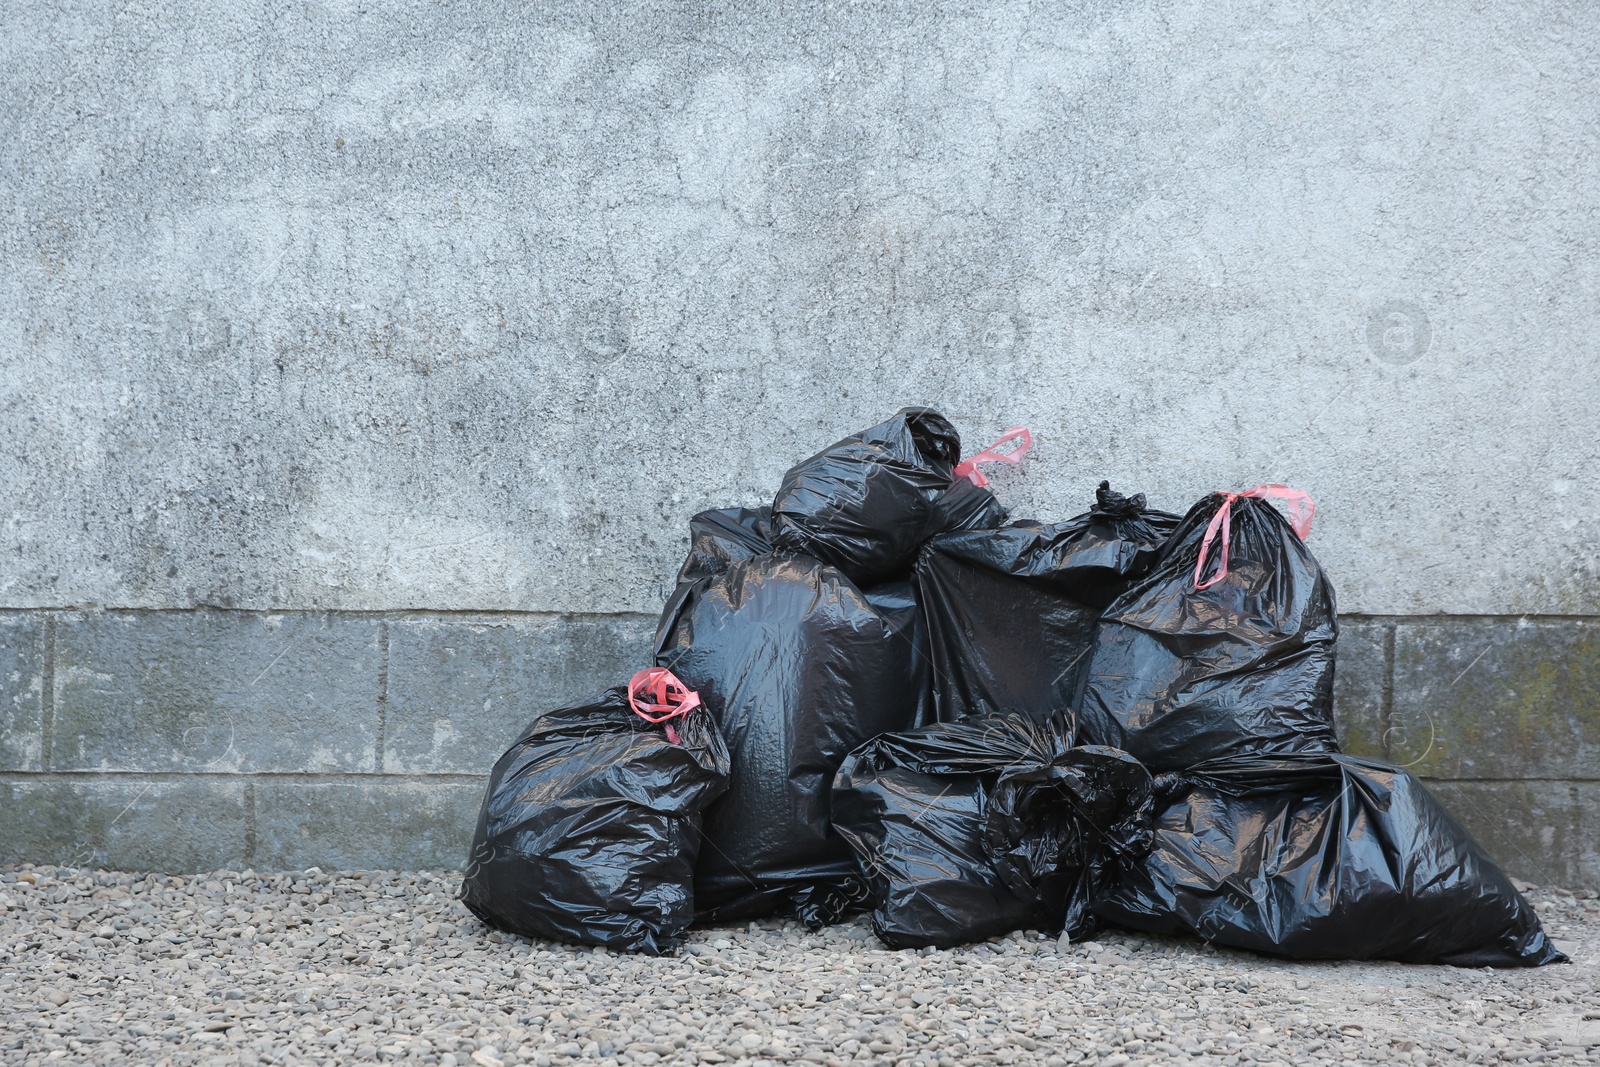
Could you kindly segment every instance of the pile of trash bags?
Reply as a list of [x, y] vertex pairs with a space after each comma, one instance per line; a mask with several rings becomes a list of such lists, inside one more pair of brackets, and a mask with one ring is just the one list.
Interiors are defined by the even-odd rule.
[[936, 411], [911, 407], [794, 465], [768, 507], [710, 510], [691, 519], [689, 551], [659, 622], [652, 666], [587, 703], [539, 715], [493, 768], [463, 882], [463, 901], [488, 925], [511, 932], [659, 954], [674, 951], [691, 925], [786, 914], [818, 929], [864, 909], [890, 947], [947, 947], [1030, 928], [1082, 939], [1104, 922], [1295, 958], [1387, 959], [1475, 966], [1532, 966], [1564, 959], [1508, 878], [1418, 779], [1402, 768], [1340, 753], [1331, 708], [1338, 628], [1332, 586], [1306, 545], [1315, 509], [1308, 495], [1278, 484], [1208, 495], [1179, 517], [1101, 483], [1088, 512], [1059, 523], [1011, 519], [989, 488], [984, 466], [1022, 461], [1032, 434], [1019, 428], [964, 462], [956, 428]]

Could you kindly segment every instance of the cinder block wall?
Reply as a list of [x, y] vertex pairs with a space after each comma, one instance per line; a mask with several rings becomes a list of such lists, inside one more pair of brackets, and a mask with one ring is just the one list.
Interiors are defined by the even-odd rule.
[[1416, 765], [1511, 869], [1531, 881], [1600, 885], [1595, 849], [1600, 583], [1600, 226], [1600, 85], [1587, 10], [1429, 0], [1391, 11], [1336, 1], [1302, 11], [1265, 5], [781, 4], [404, 2], [193, 5], [91, 1], [5, 4], [0, 17], [0, 862], [28, 859], [156, 867], [456, 864], [487, 763], [533, 712], [622, 678], [637, 665], [697, 509], [764, 502], [791, 461], [910, 402], [940, 407], [976, 447], [1019, 423], [1037, 431], [1034, 457], [995, 483], [1017, 513], [1055, 520], [1083, 511], [1101, 477], [1176, 511], [1210, 490], [1287, 481], [1318, 499], [1314, 544], [1347, 613], [1338, 705], [1353, 747]]
[[[540, 712], [616, 683], [647, 662], [653, 617], [420, 613], [272, 613], [202, 610], [0, 613], [0, 671], [11, 686], [0, 758], [0, 859], [157, 869], [451, 867], [463, 863], [487, 770], [520, 728]], [[1593, 830], [1600, 794], [1592, 772], [1600, 747], [1600, 619], [1358, 618], [1344, 620], [1336, 678], [1337, 715], [1346, 749], [1406, 764], [1429, 779], [1457, 815], [1511, 871], [1530, 882], [1571, 886], [1600, 885], [1600, 850]]]
[[142, 869], [454, 867], [464, 863], [487, 771], [524, 725], [544, 711], [621, 681], [647, 661], [653, 619], [636, 616], [457, 615], [433, 613], [265, 613], [200, 610], [168, 612], [19, 612], [0, 615], [0, 671], [16, 688], [7, 706], [0, 778], [0, 861], [32, 860]]

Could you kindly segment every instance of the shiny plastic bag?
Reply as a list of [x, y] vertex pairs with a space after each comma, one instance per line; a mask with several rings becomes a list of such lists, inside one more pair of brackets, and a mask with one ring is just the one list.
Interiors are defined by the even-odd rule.
[[831, 828], [829, 812], [832, 777], [849, 751], [877, 734], [916, 726], [923, 692], [923, 658], [918, 651], [920, 617], [908, 582], [887, 583], [864, 592], [839, 570], [800, 553], [743, 554], [762, 537], [762, 514], [734, 509], [695, 517], [690, 558], [657, 630], [656, 659], [700, 693], [727, 740], [732, 760], [730, 791], [706, 813], [703, 847], [696, 871], [696, 904], [704, 920], [740, 919], [784, 911], [816, 927], [836, 922], [866, 894], [849, 848]]
[[889, 420], [841, 440], [788, 470], [771, 506], [777, 548], [803, 552], [838, 568], [861, 585], [904, 576], [919, 546], [928, 536], [947, 529], [1000, 524], [1006, 515], [978, 477], [955, 484], [961, 439], [949, 421], [929, 408], [905, 408]]
[[1104, 748], [1066, 748], [1059, 730], [1017, 714], [1004, 714], [877, 737], [848, 756], [833, 784], [834, 825], [854, 849], [872, 890], [874, 931], [890, 947], [952, 946], [986, 939], [1019, 929], [1066, 930], [1075, 938], [1086, 934], [1096, 923], [1089, 906], [1126, 865], [1135, 862], [1149, 845], [1152, 799], [1150, 774], [1127, 754]]
[[[1193, 507], [1167, 541], [1152, 571], [1106, 608], [1100, 620], [1081, 695], [1079, 726], [1084, 740], [1125, 749], [1155, 771], [1180, 770], [1202, 761], [1229, 756], [1338, 751], [1331, 712], [1336, 626], [1334, 590], [1302, 540], [1309, 532], [1312, 507], [1307, 496], [1280, 486], [1264, 486], [1243, 494], [1212, 494]], [[1294, 527], [1267, 499], [1283, 499], [1296, 510]]]
[[676, 588], [681, 589], [698, 581], [725, 573], [733, 564], [752, 557], [770, 553], [773, 548], [772, 540], [775, 534], [769, 509], [729, 508], [710, 510], [695, 515], [690, 522], [690, 550], [676, 578]]
[[1156, 821], [1154, 849], [1095, 910], [1110, 922], [1156, 933], [1192, 932], [1211, 942], [1293, 958], [1384, 959], [1469, 966], [1532, 966], [1565, 959], [1547, 938], [1534, 911], [1470, 835], [1411, 773], [1372, 759], [1316, 756], [1220, 760], [1157, 781], [1169, 797]]
[[559, 939], [653, 954], [669, 953], [680, 943], [694, 916], [693, 871], [700, 844], [701, 812], [728, 787], [729, 752], [705, 709], [666, 714], [660, 725], [642, 718], [621, 686], [588, 703], [552, 711], [535, 720], [493, 767], [462, 886], [462, 902], [487, 925], [526, 936]]
[[1016, 710], [1043, 722], [1074, 705], [1102, 610], [1151, 567], [1163, 542], [1180, 520], [1177, 516], [1146, 508], [1144, 496], [1123, 497], [1101, 482], [1092, 511], [1063, 523], [1015, 522], [1001, 528], [949, 533], [928, 540], [914, 566], [919, 599], [927, 618], [932, 708], [939, 722]]

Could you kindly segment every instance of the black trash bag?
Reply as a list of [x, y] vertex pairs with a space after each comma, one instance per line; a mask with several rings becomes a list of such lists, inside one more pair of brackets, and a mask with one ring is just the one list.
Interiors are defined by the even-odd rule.
[[905, 408], [888, 421], [845, 438], [788, 470], [771, 507], [778, 548], [802, 552], [837, 567], [863, 586], [904, 575], [920, 543], [939, 530], [1002, 523], [1006, 515], [988, 491], [970, 483], [957, 486], [954, 475], [960, 452], [960, 437], [947, 419], [928, 408]]
[[1152, 566], [1164, 541], [1179, 521], [1177, 516], [1146, 508], [1144, 496], [1122, 497], [1102, 481], [1092, 511], [1063, 523], [1016, 522], [999, 529], [941, 534], [925, 543], [914, 566], [918, 597], [927, 618], [932, 715], [940, 722], [1016, 710], [1043, 722], [1074, 705], [1089, 661], [1100, 612]]
[[853, 848], [872, 888], [874, 930], [891, 948], [946, 947], [983, 940], [1018, 929], [1065, 930], [1080, 938], [1095, 926], [1091, 903], [1149, 847], [1153, 797], [1149, 772], [1125, 753], [1103, 748], [1065, 748], [1060, 732], [1020, 714], [1004, 714], [877, 737], [848, 756], [833, 784], [834, 825]]
[[1181, 770], [1202, 761], [1233, 756], [1338, 752], [1331, 710], [1337, 628], [1333, 589], [1294, 527], [1263, 496], [1281, 496], [1297, 507], [1303, 533], [1309, 531], [1310, 500], [1296, 491], [1266, 485], [1246, 494], [1212, 494], [1193, 507], [1170, 537], [1152, 571], [1110, 605], [1101, 616], [1079, 699], [1081, 737], [1086, 741], [1125, 749], [1155, 771]]
[[957, 476], [949, 488], [935, 500], [928, 529], [928, 537], [947, 532], [992, 529], [1002, 526], [1009, 518], [1009, 514], [990, 490], [962, 476]]
[[[708, 510], [691, 518], [691, 548], [677, 577], [674, 593], [661, 619], [677, 616], [679, 604], [695, 583], [724, 573], [736, 562], [773, 552], [773, 529], [770, 508], [735, 508]], [[880, 583], [863, 591], [868, 600], [896, 616], [895, 626], [900, 627], [915, 587], [904, 581]], [[919, 609], [911, 614], [910, 628], [906, 632], [918, 680], [926, 675], [927, 643], [923, 615]], [[928, 685], [921, 683], [910, 726], [932, 721]], [[959, 487], [993, 498], [963, 478], [948, 496], [964, 498], [969, 494]], [[956, 511], [966, 510], [969, 517], [979, 514], [958, 504]]]
[[[840, 571], [802, 553], [777, 552], [734, 559], [760, 528], [759, 512], [697, 515], [694, 552], [683, 573], [701, 576], [680, 584], [662, 616], [656, 639], [656, 660], [697, 691], [720, 725], [733, 759], [729, 792], [706, 812], [703, 849], [696, 870], [696, 903], [702, 921], [747, 919], [784, 911], [816, 927], [836, 922], [867, 893], [849, 848], [831, 828], [829, 796], [834, 775], [847, 753], [878, 733], [908, 729], [919, 724], [926, 661], [920, 651], [920, 617], [909, 581], [883, 584], [865, 593]], [[719, 573], [708, 574], [721, 558], [733, 560]]]
[[695, 515], [690, 522], [690, 547], [688, 555], [676, 578], [677, 588], [723, 573], [736, 562], [772, 552], [774, 533], [770, 510], [764, 507], [757, 509], [733, 508], [710, 510]]
[[1534, 966], [1566, 959], [1545, 936], [1536, 914], [1480, 846], [1411, 773], [1382, 762], [1342, 755], [1220, 760], [1157, 781], [1169, 797], [1156, 821], [1154, 848], [1095, 909], [1110, 922], [1156, 933], [1193, 932], [1208, 941], [1290, 958], [1374, 959], [1473, 966]]
[[470, 910], [491, 927], [530, 937], [551, 938], [659, 955], [677, 948], [694, 917], [693, 870], [700, 844], [701, 812], [728, 787], [729, 753], [708, 712], [699, 708], [665, 727], [645, 722], [630, 706], [626, 688], [618, 686], [589, 703], [552, 711], [535, 720], [494, 766], [478, 822], [460, 897]]

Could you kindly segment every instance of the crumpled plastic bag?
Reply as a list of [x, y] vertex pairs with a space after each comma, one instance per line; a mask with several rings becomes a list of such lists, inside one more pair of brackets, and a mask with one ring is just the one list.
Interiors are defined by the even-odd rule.
[[834, 775], [847, 753], [876, 734], [917, 726], [926, 688], [918, 611], [909, 581], [886, 583], [864, 591], [839, 570], [800, 552], [758, 551], [770, 527], [762, 511], [728, 509], [700, 514], [691, 523], [691, 552], [657, 630], [656, 659], [699, 693], [726, 737], [732, 760], [730, 791], [706, 812], [703, 847], [696, 871], [696, 903], [703, 921], [745, 919], [780, 912], [792, 913], [813, 927], [834, 923], [865, 899], [866, 890], [849, 848], [830, 826], [830, 793]]
[[[1337, 627], [1333, 589], [1302, 539], [1310, 520], [1310, 498], [1282, 487], [1264, 486], [1247, 494], [1213, 494], [1194, 506], [1171, 535], [1152, 571], [1107, 607], [1101, 617], [1083, 681], [1079, 723], [1083, 740], [1125, 749], [1155, 771], [1180, 770], [1206, 760], [1234, 756], [1338, 751], [1332, 715], [1332, 687]], [[1302, 531], [1297, 531], [1265, 497], [1280, 496], [1304, 506]]]
[[955, 528], [998, 525], [1006, 514], [988, 490], [954, 475], [960, 452], [960, 437], [949, 420], [928, 408], [906, 408], [885, 422], [853, 434], [792, 467], [785, 476], [771, 506], [776, 548], [803, 552], [836, 567], [862, 586], [903, 576], [921, 543], [934, 533]]
[[586, 703], [552, 711], [535, 720], [495, 764], [480, 813], [460, 898], [488, 926], [526, 936], [557, 939], [659, 955], [677, 948], [694, 917], [693, 871], [701, 844], [701, 812], [728, 788], [729, 753], [708, 712], [693, 709], [668, 727], [644, 721], [630, 704], [626, 687], [617, 687]]
[[914, 565], [919, 599], [927, 618], [932, 712], [939, 722], [1016, 710], [1044, 722], [1075, 704], [1094, 641], [1101, 611], [1153, 565], [1162, 544], [1180, 519], [1146, 507], [1144, 496], [1123, 497], [1102, 482], [1091, 511], [1063, 523], [1013, 522], [1001, 528], [954, 532], [929, 539]]
[[1380, 761], [1347, 756], [1312, 755], [1218, 760], [1157, 781], [1164, 795], [1151, 851], [1095, 909], [1112, 923], [1157, 933], [1191, 932], [1215, 943], [1293, 958], [1382, 959], [1467, 966], [1533, 966], [1566, 959], [1546, 937], [1536, 914], [1495, 863], [1413, 774]]
[[874, 930], [891, 947], [951, 946], [991, 938], [1017, 929], [1062, 930], [1080, 938], [1096, 925], [1090, 905], [1125, 866], [1136, 861], [1149, 845], [1152, 796], [1150, 774], [1127, 754], [1104, 748], [1066, 748], [1059, 730], [1017, 714], [1003, 714], [877, 737], [849, 755], [834, 781], [834, 825], [854, 849], [872, 890]]

